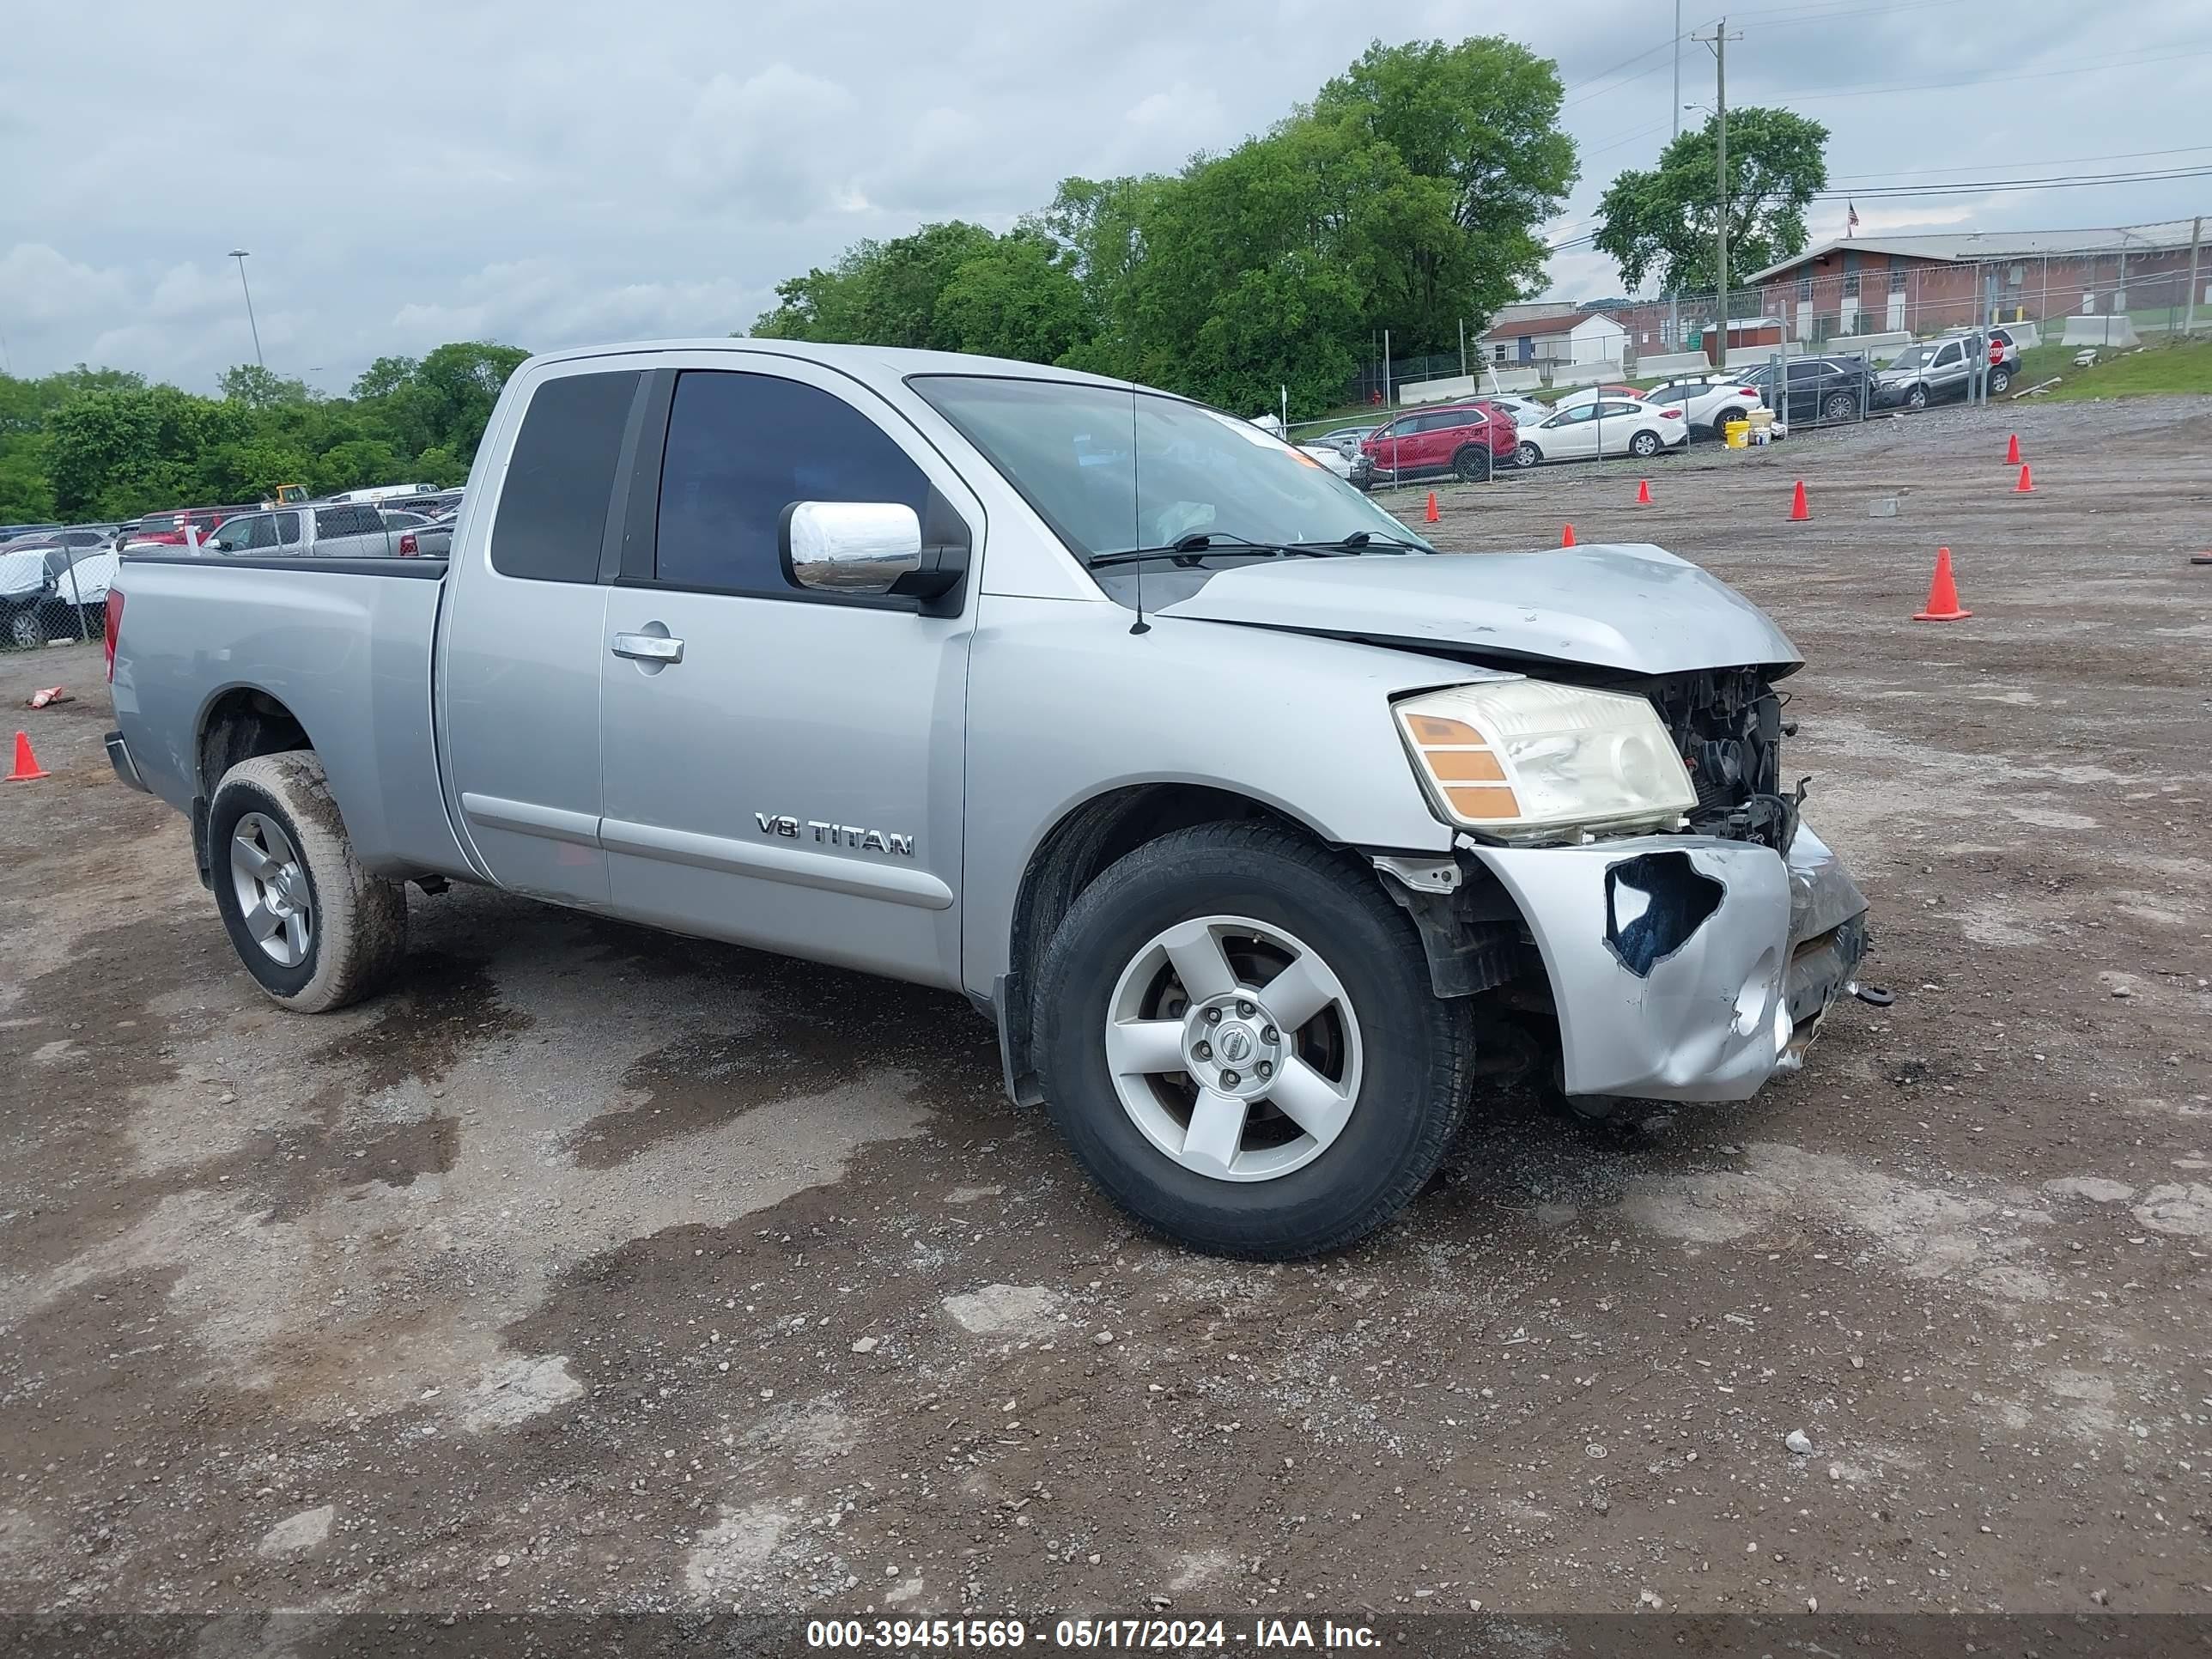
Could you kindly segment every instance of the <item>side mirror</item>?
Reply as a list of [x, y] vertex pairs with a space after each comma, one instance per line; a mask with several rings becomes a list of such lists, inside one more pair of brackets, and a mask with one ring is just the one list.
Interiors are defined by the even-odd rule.
[[932, 491], [932, 539], [925, 543], [923, 522], [910, 505], [896, 502], [797, 501], [785, 508], [779, 526], [780, 554], [787, 576], [795, 585], [811, 591], [851, 595], [916, 599], [929, 611], [957, 586], [967, 569], [969, 547], [966, 529]]

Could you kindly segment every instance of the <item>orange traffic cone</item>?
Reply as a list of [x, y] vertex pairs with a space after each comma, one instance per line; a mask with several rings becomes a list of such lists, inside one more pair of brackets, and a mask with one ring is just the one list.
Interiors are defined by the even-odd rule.
[[1564, 526], [1560, 544], [1561, 548], [1572, 548], [1577, 544], [1574, 528], [1571, 522]]
[[1802, 480], [1796, 483], [1790, 517], [1790, 521], [1808, 521], [1810, 517], [1806, 490]]
[[42, 779], [50, 775], [38, 764], [27, 733], [20, 729], [15, 735], [13, 769], [5, 781], [13, 781]]
[[2006, 465], [2021, 465], [2021, 458], [2020, 444], [2017, 434], [2010, 435], [2006, 459]]
[[1431, 524], [1439, 523], [1438, 506], [1436, 493], [1432, 490], [1428, 495], [1425, 521]]
[[2019, 476], [2014, 493], [2033, 493], [2033, 489], [2031, 470], [2027, 465], [2023, 464], [2021, 468]]
[[1652, 500], [1648, 479], [1644, 479], [1639, 481], [1636, 501], [1639, 505], [1651, 505]]
[[1973, 613], [1960, 607], [1952, 570], [1950, 550], [1947, 546], [1939, 548], [1930, 589], [1925, 609], [1914, 616], [1913, 620], [1929, 622], [1947, 622], [1970, 617]]

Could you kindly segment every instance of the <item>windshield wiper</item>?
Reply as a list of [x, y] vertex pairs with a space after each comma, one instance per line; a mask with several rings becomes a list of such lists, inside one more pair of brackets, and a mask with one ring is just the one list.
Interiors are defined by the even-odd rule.
[[1420, 543], [1385, 536], [1376, 536], [1367, 531], [1357, 531], [1337, 541], [1323, 543], [1301, 543], [1289, 544], [1301, 550], [1340, 550], [1352, 552], [1386, 550], [1395, 552], [1433, 553], [1434, 549]]
[[1187, 568], [1207, 554], [1247, 554], [1274, 557], [1292, 556], [1334, 557], [1356, 550], [1348, 544], [1287, 544], [1255, 542], [1237, 536], [1210, 532], [1193, 532], [1164, 547], [1118, 550], [1090, 556], [1084, 562], [1088, 569], [1155, 559], [1169, 559]]

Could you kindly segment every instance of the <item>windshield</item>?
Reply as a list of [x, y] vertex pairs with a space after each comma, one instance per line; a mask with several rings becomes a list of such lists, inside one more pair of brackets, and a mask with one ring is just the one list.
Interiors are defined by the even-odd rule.
[[934, 375], [913, 378], [913, 389], [954, 424], [1006, 477], [1079, 558], [1170, 545], [1197, 534], [1258, 544], [1337, 543], [1361, 532], [1377, 540], [1418, 541], [1413, 533], [1323, 465], [1248, 422], [1164, 394], [1042, 380]]
[[1908, 369], [1925, 367], [1935, 356], [1938, 347], [1931, 344], [1918, 344], [1906, 349], [1890, 360], [1888, 367], [1893, 369]]

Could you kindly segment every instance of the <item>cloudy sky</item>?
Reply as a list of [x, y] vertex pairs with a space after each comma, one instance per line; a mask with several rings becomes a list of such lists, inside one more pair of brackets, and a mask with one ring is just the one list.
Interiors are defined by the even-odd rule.
[[[568, 4], [567, 0], [170, 4], [165, 0], [84, 0], [17, 11], [9, 23], [13, 82], [0, 114], [0, 332], [13, 373], [36, 375], [81, 361], [133, 368], [199, 390], [253, 351], [230, 248], [243, 246], [268, 364], [336, 393], [374, 356], [482, 337], [540, 349], [599, 339], [730, 332], [772, 303], [774, 285], [849, 244], [956, 215], [1000, 228], [1048, 200], [1059, 177], [1169, 168], [1267, 126], [1358, 55], [1369, 40], [1506, 32], [1559, 61], [1583, 179], [1554, 227], [1562, 242], [1586, 231], [1595, 198], [1618, 170], [1651, 163], [1672, 123], [1672, 11], [1666, 0], [1574, 0], [1543, 7], [1407, 0], [1383, 8], [1333, 0], [971, 0], [957, 7], [881, 0]], [[1893, 228], [2113, 226], [2212, 212], [2212, 179], [1879, 200], [1881, 186], [2212, 165], [2212, 10], [2191, 0], [1747, 0], [1730, 10], [1730, 103], [1784, 102], [1831, 125], [1830, 171], [1838, 187], [1863, 187], [1861, 235]], [[1553, 293], [1595, 298], [1620, 291], [1611, 264], [1582, 247], [1554, 258]], [[1711, 99], [1710, 53], [1683, 46], [1682, 101]], [[1709, 24], [1722, 0], [1684, 0], [1683, 27]], [[1818, 204], [1815, 238], [1841, 232], [1843, 204]]]

